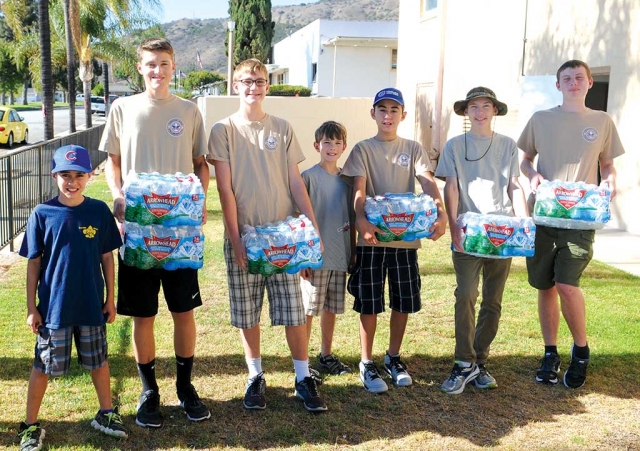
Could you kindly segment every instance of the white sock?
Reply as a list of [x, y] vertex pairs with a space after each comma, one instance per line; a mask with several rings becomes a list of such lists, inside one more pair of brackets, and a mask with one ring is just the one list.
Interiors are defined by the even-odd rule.
[[464, 368], [470, 368], [472, 365], [472, 363], [456, 360], [455, 363]]
[[305, 378], [310, 376], [309, 369], [309, 364], [308, 360], [297, 360], [293, 359], [293, 363], [297, 381], [300, 382]]
[[252, 379], [263, 371], [262, 369], [261, 362], [261, 357], [255, 358], [250, 358], [246, 357], [245, 359], [246, 361], [249, 373], [249, 379]]

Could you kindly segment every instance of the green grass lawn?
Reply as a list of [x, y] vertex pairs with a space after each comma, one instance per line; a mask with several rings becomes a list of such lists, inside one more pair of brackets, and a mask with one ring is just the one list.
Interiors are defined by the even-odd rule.
[[[469, 386], [461, 396], [443, 395], [438, 388], [451, 370], [454, 347], [453, 293], [455, 282], [447, 235], [435, 243], [425, 240], [420, 255], [423, 309], [410, 318], [402, 353], [415, 382], [411, 388], [390, 388], [387, 394], [371, 395], [362, 388], [357, 374], [326, 378], [321, 390], [330, 410], [323, 414], [308, 414], [293, 393], [294, 374], [282, 327], [270, 327], [267, 301], [263, 310], [262, 353], [267, 382], [267, 410], [259, 412], [247, 411], [241, 406], [247, 372], [239, 335], [230, 322], [222, 244], [222, 213], [213, 180], [208, 201], [205, 266], [199, 275], [204, 306], [196, 310], [198, 329], [194, 384], [213, 415], [209, 421], [191, 424], [177, 406], [171, 319], [163, 305], [156, 321], [157, 370], [166, 425], [161, 430], [145, 430], [133, 424], [140, 387], [131, 345], [131, 319], [121, 316], [108, 328], [112, 389], [131, 434], [125, 441], [106, 437], [89, 427], [98, 405], [89, 375], [74, 362], [69, 375], [51, 381], [39, 416], [46, 431], [45, 449], [72, 450], [281, 449], [512, 450], [640, 450], [640, 378], [637, 370], [640, 354], [640, 279], [595, 261], [591, 263], [581, 282], [587, 301], [589, 339], [592, 355], [587, 384], [580, 390], [536, 385], [533, 378], [543, 350], [537, 315], [536, 292], [528, 285], [523, 258], [514, 260], [504, 297], [502, 322], [488, 364], [500, 387], [485, 392]], [[33, 356], [34, 336], [27, 330], [24, 293], [26, 263], [23, 258], [5, 274], [0, 292], [0, 400], [0, 449], [17, 449], [17, 423], [24, 418], [26, 388]], [[350, 309], [337, 322], [334, 351], [355, 370], [359, 359], [358, 316]], [[380, 315], [374, 351], [376, 363], [380, 364], [388, 342], [388, 313]], [[88, 187], [87, 195], [109, 201], [109, 193], [102, 175]], [[558, 346], [566, 369], [571, 338], [563, 321]], [[309, 352], [315, 365], [319, 348], [319, 329], [315, 329]]]

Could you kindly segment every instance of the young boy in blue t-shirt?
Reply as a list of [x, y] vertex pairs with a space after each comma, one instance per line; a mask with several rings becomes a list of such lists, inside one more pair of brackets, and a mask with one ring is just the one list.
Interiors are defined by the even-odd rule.
[[[58, 196], [37, 206], [30, 216], [19, 254], [29, 259], [27, 267], [27, 324], [32, 332], [37, 335], [34, 362], [28, 386], [26, 419], [20, 426], [21, 450], [37, 450], [41, 448], [45, 431], [37, 420], [49, 377], [66, 374], [69, 370], [72, 341], [76, 343], [79, 361], [83, 367], [90, 370], [100, 407], [91, 425], [106, 434], [117, 437], [126, 437], [127, 433], [117, 409], [112, 406], [105, 323], [112, 323], [116, 315], [114, 299], [114, 263], [112, 251], [123, 244], [110, 208], [103, 202], [82, 195], [93, 171], [87, 150], [80, 146], [70, 145], [56, 149], [51, 172], [60, 192]], [[36, 292], [39, 300], [36, 305]], [[104, 290], [106, 284], [106, 302]]]

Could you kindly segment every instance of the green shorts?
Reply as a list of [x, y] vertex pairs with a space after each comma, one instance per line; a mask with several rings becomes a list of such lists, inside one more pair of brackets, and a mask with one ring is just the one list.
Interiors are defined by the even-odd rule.
[[545, 290], [552, 288], [556, 283], [560, 283], [578, 287], [581, 276], [593, 256], [593, 243], [595, 234], [595, 230], [571, 230], [548, 227], [538, 225], [536, 230], [535, 247], [535, 256], [526, 259], [529, 284], [535, 288]]

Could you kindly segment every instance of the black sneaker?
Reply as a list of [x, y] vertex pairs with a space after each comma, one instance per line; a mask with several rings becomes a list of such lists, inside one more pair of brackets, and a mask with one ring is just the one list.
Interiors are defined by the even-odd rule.
[[135, 419], [136, 424], [142, 427], [159, 428], [163, 426], [163, 420], [160, 411], [160, 397], [159, 393], [153, 390], [148, 390], [141, 394], [137, 408], [136, 421]]
[[558, 373], [560, 370], [560, 358], [558, 354], [551, 352], [547, 352], [541, 360], [541, 366], [537, 371], [536, 378], [536, 382], [541, 383], [550, 384], [554, 385], [558, 383]]
[[20, 425], [18, 435], [20, 439], [20, 451], [37, 451], [41, 449], [43, 445], [43, 439], [45, 435], [45, 431], [38, 422], [28, 426], [24, 421]]
[[121, 416], [118, 411], [117, 406], [112, 412], [106, 413], [99, 411], [91, 422], [91, 426], [107, 435], [115, 437], [126, 438], [128, 435], [127, 431], [124, 426]]
[[323, 382], [322, 377], [319, 371], [311, 366], [310, 362], [308, 366], [308, 367], [311, 379], [312, 377], [316, 383], [316, 385], [321, 385]]
[[248, 380], [246, 386], [246, 390], [243, 402], [243, 406], [247, 409], [253, 409], [264, 410], [266, 406], [265, 394], [266, 390], [266, 383], [263, 371], [253, 378]]
[[211, 415], [209, 410], [201, 400], [192, 384], [189, 384], [189, 386], [182, 390], [178, 390], [177, 394], [180, 401], [180, 405], [186, 413], [188, 419], [192, 421], [202, 421], [208, 419]]
[[324, 400], [319, 395], [317, 391], [317, 385], [315, 380], [309, 376], [298, 382], [296, 378], [295, 385], [295, 395], [303, 400], [305, 409], [311, 412], [319, 412], [328, 410]]
[[341, 362], [337, 357], [332, 354], [323, 357], [320, 353], [318, 358], [320, 364], [330, 375], [343, 375], [353, 371], [346, 365]]
[[587, 373], [587, 368], [589, 363], [589, 359], [579, 359], [573, 355], [573, 348], [572, 351], [572, 357], [571, 362], [567, 370], [564, 375], [563, 380], [565, 387], [577, 389], [583, 386], [585, 382]]

